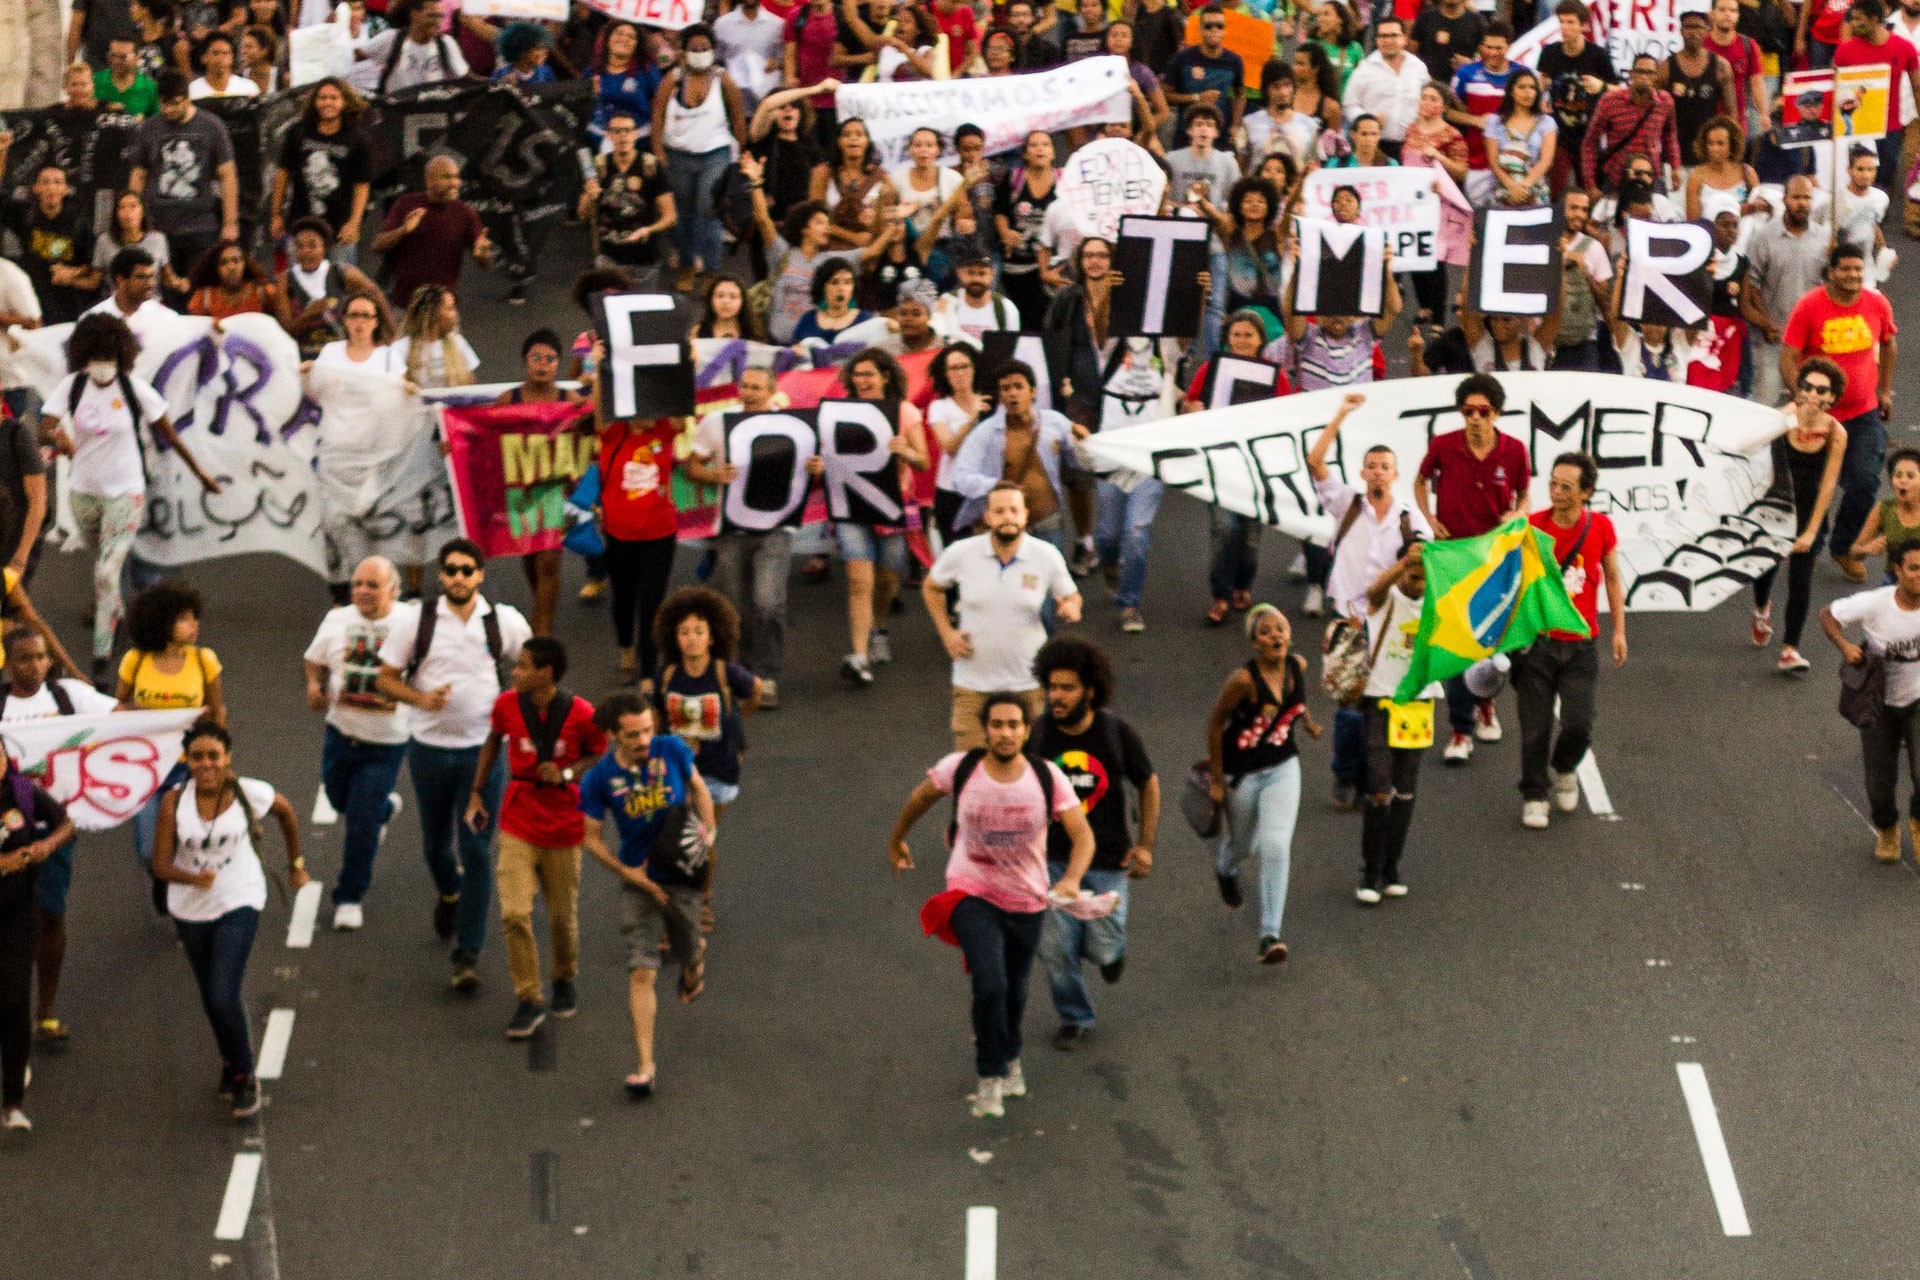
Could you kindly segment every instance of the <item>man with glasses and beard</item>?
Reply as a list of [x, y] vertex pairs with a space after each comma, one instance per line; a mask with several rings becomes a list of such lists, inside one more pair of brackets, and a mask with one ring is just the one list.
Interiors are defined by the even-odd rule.
[[481, 750], [488, 737], [493, 703], [510, 682], [506, 672], [533, 630], [514, 607], [489, 602], [479, 593], [485, 579], [485, 554], [472, 540], [457, 538], [445, 543], [438, 554], [441, 595], [415, 618], [396, 619], [380, 649], [377, 691], [411, 707], [410, 766], [422, 824], [423, 851], [439, 891], [432, 924], [441, 940], [454, 939], [452, 987], [467, 993], [478, 988], [477, 959], [484, 943], [493, 876], [489, 825], [464, 822], [470, 794], [478, 790], [487, 815], [498, 814], [505, 781], [504, 762], [475, 786]]

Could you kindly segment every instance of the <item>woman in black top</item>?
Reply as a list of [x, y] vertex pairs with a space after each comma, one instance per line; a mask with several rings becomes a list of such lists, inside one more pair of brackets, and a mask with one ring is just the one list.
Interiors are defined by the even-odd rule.
[[[838, 88], [838, 81], [829, 79], [817, 85], [779, 91], [769, 95], [759, 103], [748, 126], [748, 151], [764, 164], [764, 188], [770, 210], [785, 211], [813, 198], [813, 191], [824, 189], [828, 174], [826, 159], [815, 137], [815, 115], [809, 96]], [[734, 230], [749, 242], [754, 279], [767, 276], [766, 248], [751, 225]]]
[[22, 1109], [31, 1041], [31, 979], [37, 950], [40, 920], [34, 889], [41, 865], [74, 836], [74, 828], [63, 807], [48, 792], [17, 771], [10, 758], [6, 758], [0, 774], [0, 859], [0, 1127], [27, 1131], [32, 1126]]
[[1207, 744], [1211, 799], [1226, 810], [1227, 833], [1216, 854], [1216, 873], [1221, 896], [1228, 906], [1238, 910], [1243, 901], [1237, 871], [1249, 856], [1257, 855], [1260, 862], [1260, 936], [1255, 958], [1264, 965], [1284, 962], [1289, 951], [1279, 937], [1290, 870], [1290, 852], [1302, 788], [1294, 725], [1298, 720], [1315, 739], [1323, 732], [1304, 705], [1307, 659], [1292, 652], [1289, 620], [1273, 605], [1262, 603], [1247, 612], [1245, 628], [1254, 656], [1227, 678], [1209, 718]]

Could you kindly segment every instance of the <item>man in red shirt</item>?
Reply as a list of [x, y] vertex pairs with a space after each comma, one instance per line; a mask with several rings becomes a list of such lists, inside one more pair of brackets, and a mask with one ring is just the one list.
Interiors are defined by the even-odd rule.
[[[1575, 771], [1590, 747], [1594, 719], [1598, 636], [1597, 593], [1604, 579], [1611, 618], [1611, 654], [1614, 667], [1624, 666], [1628, 652], [1624, 593], [1616, 557], [1617, 535], [1609, 516], [1587, 508], [1597, 483], [1598, 465], [1588, 453], [1567, 452], [1554, 459], [1549, 478], [1550, 507], [1532, 514], [1531, 523], [1554, 539], [1553, 554], [1574, 605], [1588, 625], [1588, 636], [1556, 629], [1514, 656], [1512, 674], [1521, 728], [1522, 825], [1535, 830], [1548, 827], [1551, 805], [1569, 814], [1577, 809], [1580, 791]], [[1553, 738], [1557, 698], [1560, 729], [1557, 741]]]
[[[1504, 389], [1494, 375], [1475, 372], [1456, 386], [1455, 402], [1465, 428], [1433, 437], [1413, 483], [1416, 504], [1440, 540], [1482, 535], [1525, 509], [1531, 477], [1527, 451], [1519, 439], [1499, 432], [1495, 424], [1504, 407]], [[1443, 757], [1448, 764], [1462, 764], [1471, 758], [1475, 739], [1494, 742], [1503, 736], [1492, 699], [1475, 700], [1460, 676], [1445, 681], [1451, 737]]]
[[[512, 1039], [528, 1039], [547, 1015], [532, 920], [534, 894], [544, 891], [547, 901], [553, 971], [552, 1013], [570, 1017], [577, 1008], [578, 938], [577, 905], [585, 820], [579, 809], [579, 779], [606, 749], [606, 735], [594, 724], [591, 704], [557, 687], [567, 668], [566, 649], [556, 638], [535, 636], [524, 643], [512, 666], [513, 691], [503, 692], [493, 704], [489, 735], [482, 748], [476, 778], [488, 778], [504, 742], [509, 778], [499, 817], [497, 879], [509, 972], [519, 1001], [505, 1033]], [[466, 820], [477, 831], [489, 820], [482, 792], [477, 785], [468, 802]]]
[[968, 5], [955, 0], [932, 0], [929, 9], [940, 32], [949, 38], [948, 61], [950, 75], [958, 76], [971, 59], [977, 48], [980, 35], [974, 10]]
[[[1770, 104], [1761, 49], [1752, 38], [1738, 33], [1737, 25], [1741, 9], [1740, 0], [1714, 0], [1710, 15], [1710, 29], [1705, 43], [1707, 49], [1725, 59], [1732, 70], [1739, 116], [1737, 121], [1746, 135], [1753, 136], [1749, 120], [1757, 120], [1763, 127], [1770, 116]], [[1757, 110], [1757, 117], [1748, 112], [1750, 102]]]
[[1847, 15], [1849, 37], [1834, 50], [1834, 67], [1885, 65], [1891, 67], [1888, 129], [1876, 142], [1880, 165], [1879, 184], [1888, 194], [1895, 210], [1904, 207], [1905, 172], [1900, 163], [1905, 121], [1903, 117], [1903, 83], [1920, 96], [1920, 53], [1907, 38], [1893, 33], [1885, 26], [1886, 14], [1883, 0], [1853, 0]]
[[1842, 240], [1829, 254], [1825, 285], [1804, 295], [1794, 307], [1782, 335], [1779, 365], [1785, 388], [1796, 388], [1802, 359], [1821, 354], [1833, 360], [1847, 377], [1844, 395], [1829, 410], [1848, 431], [1840, 481], [1842, 497], [1834, 518], [1830, 546], [1835, 561], [1851, 581], [1865, 581], [1865, 562], [1851, 552], [1851, 542], [1877, 498], [1886, 443], [1884, 424], [1892, 410], [1897, 328], [1890, 303], [1882, 293], [1864, 289], [1864, 252], [1858, 245]]
[[463, 261], [469, 254], [483, 266], [491, 265], [495, 249], [475, 209], [459, 198], [462, 182], [458, 164], [449, 156], [434, 156], [424, 167], [424, 192], [407, 192], [392, 203], [371, 249], [386, 255], [394, 273], [390, 297], [395, 308], [404, 308], [417, 288], [426, 283], [438, 283], [457, 294]]

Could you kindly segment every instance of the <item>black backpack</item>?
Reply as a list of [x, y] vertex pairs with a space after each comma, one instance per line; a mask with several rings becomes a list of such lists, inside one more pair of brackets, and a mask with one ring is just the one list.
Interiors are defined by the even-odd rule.
[[[437, 600], [422, 601], [422, 614], [415, 636], [412, 654], [404, 673], [405, 681], [411, 683], [430, 650], [437, 624]], [[494, 663], [497, 682], [500, 689], [505, 690], [512, 685], [503, 656], [504, 646], [496, 609], [490, 608], [481, 618], [487, 647]]]
[[[570, 715], [576, 700], [573, 694], [557, 688], [545, 715], [541, 717], [534, 707], [530, 696], [523, 692], [517, 694], [519, 710], [535, 749], [536, 765], [552, 762], [560, 733]], [[516, 780], [539, 784], [538, 776]]]
[[[951, 792], [953, 800], [953, 813], [948, 824], [947, 837], [949, 848], [958, 834], [958, 802], [965, 786], [986, 755], [985, 748], [975, 748], [966, 752], [955, 768]], [[1023, 752], [1040, 785], [1050, 823], [1052, 818], [1054, 799], [1054, 781], [1049, 761]]]
[[[62, 716], [70, 716], [75, 714], [75, 705], [69, 692], [63, 688], [57, 679], [49, 679], [44, 683], [56, 706], [57, 713]], [[10, 685], [0, 687], [0, 718], [4, 718], [5, 707], [10, 697]]]

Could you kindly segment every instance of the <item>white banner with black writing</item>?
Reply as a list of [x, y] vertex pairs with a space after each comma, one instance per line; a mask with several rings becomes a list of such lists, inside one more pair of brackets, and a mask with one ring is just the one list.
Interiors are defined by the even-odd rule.
[[1131, 119], [1130, 77], [1125, 58], [1101, 54], [1046, 71], [993, 77], [842, 84], [835, 96], [838, 118], [864, 120], [882, 164], [897, 165], [906, 161], [906, 147], [915, 129], [932, 128], [948, 139], [960, 125], [971, 123], [983, 130], [988, 155], [1019, 149], [1030, 131], [1051, 132]]
[[1085, 236], [1097, 236], [1111, 241], [1116, 236], [1120, 218], [1129, 215], [1150, 215], [1157, 212], [1168, 182], [1167, 173], [1148, 151], [1126, 138], [1098, 138], [1071, 152], [1062, 163], [1056, 187], [1056, 201], [1070, 213], [1077, 229]]
[[329, 581], [346, 581], [359, 561], [371, 554], [385, 555], [399, 565], [426, 563], [440, 545], [458, 532], [452, 490], [435, 433], [437, 413], [409, 392], [398, 377], [340, 365], [316, 365], [307, 376], [307, 393], [321, 413], [314, 471], [317, 496], [322, 504]]
[[823, 462], [822, 482], [829, 519], [871, 526], [899, 525], [905, 520], [897, 457], [892, 449], [900, 405], [894, 401], [824, 400], [815, 408], [724, 415], [726, 459], [737, 471], [736, 477], [724, 490], [721, 507], [722, 530], [760, 532], [801, 524], [811, 483], [807, 462], [817, 455]]
[[1360, 200], [1359, 223], [1385, 231], [1393, 250], [1395, 271], [1431, 271], [1439, 262], [1443, 196], [1438, 189], [1442, 172], [1438, 168], [1370, 166], [1338, 169], [1319, 168], [1308, 174], [1302, 185], [1300, 211], [1303, 216], [1331, 221], [1333, 192], [1342, 187], [1351, 187]]
[[[1710, 609], [1780, 562], [1794, 535], [1791, 509], [1767, 495], [1773, 476], [1768, 442], [1785, 428], [1779, 411], [1699, 388], [1611, 375], [1534, 372], [1498, 375], [1507, 397], [1499, 427], [1527, 445], [1533, 464], [1532, 507], [1547, 506], [1548, 473], [1557, 454], [1577, 450], [1593, 454], [1601, 468], [1592, 508], [1611, 515], [1620, 536], [1618, 556], [1631, 610], [1677, 611]], [[1085, 442], [1088, 451], [1112, 466], [1159, 478], [1168, 485], [1301, 538], [1331, 539], [1335, 523], [1318, 504], [1305, 461], [1311, 446], [1350, 388], [1337, 388], [1197, 413], [1098, 435]], [[1412, 479], [1432, 437], [1462, 426], [1453, 404], [1456, 376], [1378, 382], [1365, 388], [1366, 404], [1348, 419], [1328, 463], [1341, 478], [1356, 482], [1365, 449], [1384, 444], [1398, 454], [1401, 495], [1411, 499]]]

